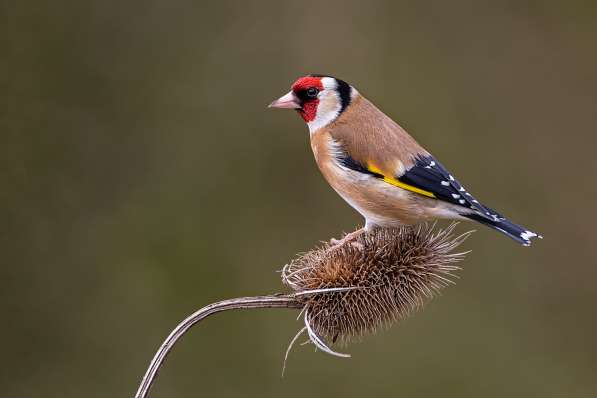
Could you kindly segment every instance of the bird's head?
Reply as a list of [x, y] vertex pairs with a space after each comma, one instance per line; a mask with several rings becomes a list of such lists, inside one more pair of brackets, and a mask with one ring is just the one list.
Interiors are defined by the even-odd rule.
[[307, 124], [311, 133], [312, 133], [334, 121], [350, 104], [357, 94], [357, 91], [347, 83], [341, 80], [330, 76], [318, 75], [309, 75], [300, 78], [293, 83], [291, 87], [291, 91], [270, 104], [269, 107], [276, 108], [296, 109]]

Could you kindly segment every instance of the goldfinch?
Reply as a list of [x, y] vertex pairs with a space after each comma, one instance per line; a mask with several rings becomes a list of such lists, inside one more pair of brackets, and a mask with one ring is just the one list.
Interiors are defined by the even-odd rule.
[[[352, 86], [337, 78], [321, 75], [310, 75], [299, 78], [292, 86], [290, 92], [271, 103], [268, 107], [295, 109], [307, 124], [310, 132], [311, 146], [318, 166], [326, 180], [341, 197], [365, 218], [365, 229], [369, 230], [378, 226], [389, 227], [434, 219], [470, 219], [499, 231], [525, 246], [529, 246], [533, 237], [541, 237], [534, 232], [511, 222], [495, 211], [482, 204], [465, 189], [442, 164], [420, 145], [402, 128], [363, 96]], [[350, 233], [345, 239], [351, 239]]]

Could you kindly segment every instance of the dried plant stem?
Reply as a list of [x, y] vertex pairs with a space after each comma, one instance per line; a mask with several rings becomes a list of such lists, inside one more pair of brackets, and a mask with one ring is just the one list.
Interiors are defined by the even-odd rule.
[[192, 314], [182, 321], [170, 334], [165, 340], [153, 358], [143, 378], [136, 394], [134, 398], [147, 398], [160, 368], [164, 362], [168, 354], [172, 349], [178, 340], [193, 326], [209, 316], [222, 311], [237, 309], [268, 308], [302, 308], [304, 304], [293, 295], [281, 295], [276, 295], [249, 297], [237, 298], [220, 301], [206, 306]]

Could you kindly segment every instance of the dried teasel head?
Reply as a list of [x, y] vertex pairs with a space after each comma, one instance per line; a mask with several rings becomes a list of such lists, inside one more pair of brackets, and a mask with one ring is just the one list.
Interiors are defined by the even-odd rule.
[[282, 274], [283, 283], [291, 288], [304, 305], [303, 312], [305, 326], [293, 340], [289, 349], [303, 331], [307, 331], [310, 339], [318, 348], [332, 355], [349, 356], [330, 350], [326, 341], [345, 343], [350, 340], [375, 331], [380, 327], [402, 319], [421, 306], [441, 289], [452, 282], [453, 272], [459, 269], [456, 263], [463, 259], [466, 252], [452, 253], [473, 231], [457, 236], [452, 235], [456, 224], [452, 224], [442, 231], [425, 225], [412, 227], [408, 226], [364, 232], [350, 242], [335, 247], [327, 244], [303, 254], [284, 267]]

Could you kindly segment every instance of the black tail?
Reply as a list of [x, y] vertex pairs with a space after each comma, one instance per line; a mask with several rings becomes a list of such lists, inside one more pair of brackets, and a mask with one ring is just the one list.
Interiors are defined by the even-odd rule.
[[515, 224], [504, 218], [500, 218], [496, 220], [489, 219], [484, 217], [479, 214], [474, 213], [472, 214], [461, 214], [465, 217], [478, 222], [501, 232], [525, 246], [530, 246], [531, 242], [531, 239], [535, 237], [542, 238], [541, 236], [520, 226]]

